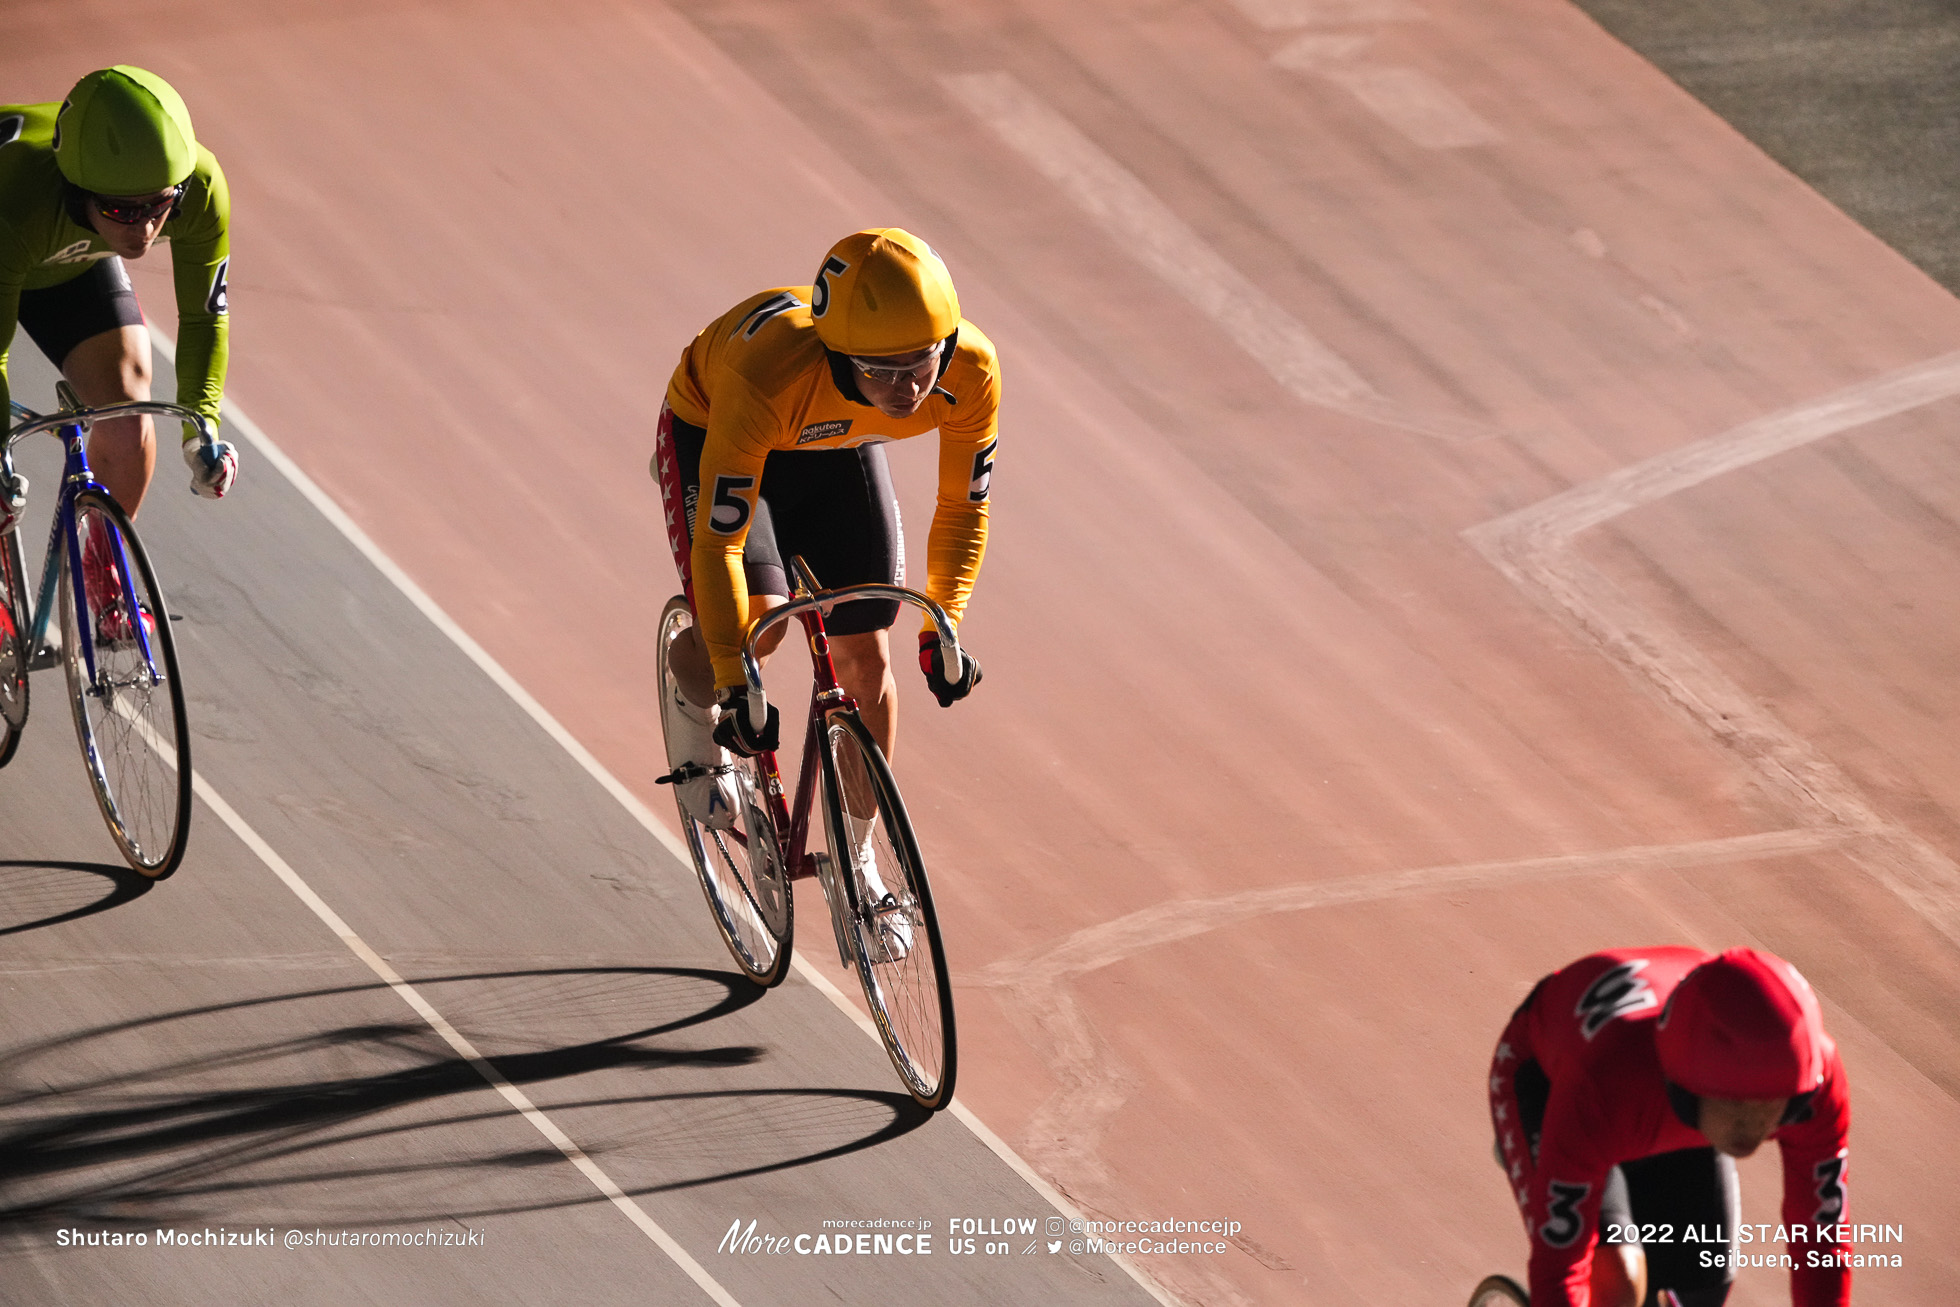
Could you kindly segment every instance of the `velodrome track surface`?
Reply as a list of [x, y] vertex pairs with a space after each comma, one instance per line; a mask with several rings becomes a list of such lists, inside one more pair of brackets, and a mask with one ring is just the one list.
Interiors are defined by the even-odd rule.
[[[924, 836], [960, 982], [963, 1102], [1075, 1207], [1096, 1219], [1241, 1221], [1228, 1253], [1138, 1259], [1164, 1294], [1192, 1303], [1450, 1302], [1524, 1250], [1489, 1148], [1480, 1081], [1496, 1029], [1540, 974], [1592, 948], [1629, 942], [1752, 943], [1792, 957], [1817, 986], [1855, 1082], [1853, 1217], [1905, 1227], [1904, 1267], [1861, 1273], [1861, 1300], [1935, 1303], [1959, 1279], [1960, 1155], [1955, 707], [1960, 305], [1572, 9], [1548, 0], [1420, 8], [1387, 0], [917, 5], [179, 4], [139, 17], [91, 0], [0, 15], [5, 95], [47, 99], [102, 62], [146, 64], [181, 87], [235, 189], [233, 396], [385, 552], [633, 793], [664, 809], [645, 641], [672, 578], [646, 457], [661, 385], [687, 335], [749, 289], [802, 281], [836, 235], [894, 221], [934, 241], [1005, 360], [1008, 391], [992, 550], [966, 634], [989, 669], [982, 693], [945, 714], [908, 687], [899, 770]], [[166, 461], [142, 523], [182, 609], [200, 772], [269, 846], [738, 1301], [1146, 1301], [1120, 1268], [1093, 1256], [766, 1258], [714, 1252], [731, 1219], [812, 1232], [833, 1218], [1047, 1216], [1052, 1209], [955, 1118], [911, 1127], [876, 1048], [803, 981], [743, 1007], [689, 880], [644, 828], [251, 451], [236, 501], [192, 504]], [[8, 999], [0, 1125], [20, 1166], [4, 1193], [7, 1300], [704, 1301], [706, 1292], [380, 982], [206, 805], [180, 876], [123, 902], [47, 676], [26, 745], [0, 780], [0, 958]], [[482, 1249], [65, 1251], [54, 1230], [219, 1225], [487, 1229]], [[893, 453], [915, 534], [930, 502], [928, 450]], [[1749, 1219], [1774, 1220], [1775, 1160], [1744, 1165]], [[1732, 1302], [1780, 1301], [1781, 1273], [1749, 1270]], [[137, 267], [147, 305], [168, 323], [161, 267]]]

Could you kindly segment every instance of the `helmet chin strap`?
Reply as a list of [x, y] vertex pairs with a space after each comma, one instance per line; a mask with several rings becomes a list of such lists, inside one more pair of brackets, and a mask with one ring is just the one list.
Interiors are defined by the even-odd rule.
[[93, 230], [92, 219], [88, 212], [90, 193], [64, 178], [62, 184], [63, 189], [62, 198], [65, 211], [71, 222], [85, 230]]

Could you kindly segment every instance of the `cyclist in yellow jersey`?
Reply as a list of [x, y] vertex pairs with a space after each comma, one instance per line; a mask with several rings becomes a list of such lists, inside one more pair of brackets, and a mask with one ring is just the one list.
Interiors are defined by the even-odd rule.
[[[62, 103], [0, 106], [0, 415], [7, 411], [6, 353], [18, 322], [60, 369], [86, 406], [150, 398], [151, 350], [144, 319], [122, 261], [145, 256], [159, 239], [171, 242], [179, 327], [177, 367], [179, 401], [216, 426], [226, 365], [228, 332], [229, 196], [223, 173], [209, 150], [198, 144], [184, 102], [165, 80], [137, 67], [117, 66], [83, 76]], [[155, 443], [150, 417], [99, 421], [91, 431], [88, 451], [93, 471], [118, 502], [134, 516], [145, 494], [154, 469]], [[214, 499], [226, 494], [237, 474], [237, 454], [229, 442], [200, 442], [186, 423], [183, 448], [196, 493]], [[90, 552], [90, 585], [107, 580], [103, 562]]]
[[[652, 471], [663, 489], [671, 546], [698, 623], [671, 653], [684, 701], [666, 705], [670, 766], [712, 769], [725, 762], [719, 747], [750, 754], [777, 747], [777, 710], [759, 733], [727, 705], [743, 691], [740, 634], [754, 615], [787, 601], [787, 559], [801, 553], [826, 587], [905, 580], [902, 531], [881, 443], [939, 431], [939, 489], [927, 544], [925, 592], [959, 622], [984, 556], [999, 404], [999, 369], [993, 345], [961, 314], [950, 276], [936, 252], [912, 234], [893, 228], [855, 232], [829, 250], [811, 286], [776, 288], [750, 296], [705, 328], [681, 355], [661, 412]], [[888, 758], [896, 743], [896, 706], [887, 630], [896, 618], [896, 603], [859, 601], [839, 606], [826, 622], [837, 673]], [[966, 696], [981, 675], [970, 655], [949, 669], [929, 622], [920, 636], [920, 666], [942, 707]], [[726, 816], [726, 798], [711, 775], [681, 785], [690, 814], [711, 824]], [[712, 701], [721, 712], [710, 740], [707, 711]]]

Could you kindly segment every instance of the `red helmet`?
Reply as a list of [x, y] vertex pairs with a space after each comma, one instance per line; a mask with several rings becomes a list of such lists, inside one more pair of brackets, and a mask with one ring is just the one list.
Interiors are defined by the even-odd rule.
[[1672, 993], [1656, 1027], [1656, 1047], [1666, 1080], [1700, 1096], [1763, 1100], [1790, 1097], [1816, 1089], [1823, 1078], [1825, 1040], [1818, 1003], [1808, 983], [1791, 964], [1768, 953], [1738, 947], [1706, 961], [1687, 974]]

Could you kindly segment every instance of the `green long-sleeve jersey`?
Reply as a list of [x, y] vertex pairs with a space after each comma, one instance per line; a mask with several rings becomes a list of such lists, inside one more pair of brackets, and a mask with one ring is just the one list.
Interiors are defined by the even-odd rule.
[[[80, 275], [94, 261], [114, 254], [97, 232], [72, 220], [52, 146], [58, 103], [0, 106], [0, 414], [5, 414], [10, 393], [6, 370], [7, 351], [15, 332], [20, 292], [54, 286]], [[178, 320], [176, 363], [179, 402], [217, 425], [228, 356], [229, 195], [224, 175], [210, 151], [201, 145], [177, 213], [164, 224], [158, 240], [170, 242]]]

